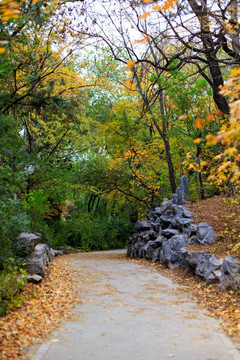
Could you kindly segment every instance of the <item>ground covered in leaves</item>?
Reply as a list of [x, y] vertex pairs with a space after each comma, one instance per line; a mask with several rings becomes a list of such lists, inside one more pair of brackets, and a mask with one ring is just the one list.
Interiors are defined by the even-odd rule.
[[[69, 315], [70, 311], [79, 300], [77, 294], [79, 289], [75, 271], [71, 267], [68, 261], [68, 255], [54, 259], [47, 270], [47, 274], [40, 285], [28, 284], [24, 288], [25, 304], [19, 308], [11, 310], [6, 317], [0, 318], [0, 359], [8, 359], [15, 360], [24, 358], [24, 350], [32, 343], [42, 343], [48, 334], [65, 318]], [[226, 332], [234, 341], [236, 345], [240, 350], [240, 292], [224, 292], [217, 289], [217, 285], [208, 285], [196, 282], [195, 278], [187, 276], [184, 269], [169, 270], [161, 265], [142, 260], [129, 259], [124, 256], [115, 255], [123, 260], [141, 263], [170, 278], [175, 282], [181, 285], [181, 291], [190, 293], [202, 308], [206, 309], [210, 315], [221, 319], [222, 326]], [[218, 234], [216, 241], [213, 245], [204, 247], [205, 251], [212, 253], [221, 258], [231, 254], [240, 258], [240, 205], [237, 199], [221, 197], [216, 197], [209, 199], [188, 204], [188, 208], [195, 213], [194, 220], [196, 224], [200, 222], [208, 222]], [[190, 250], [204, 250], [199, 246], [193, 246]]]
[[[214, 244], [207, 246], [195, 245], [187, 248], [192, 251], [196, 251], [203, 250], [212, 254], [219, 258], [223, 258], [230, 254], [240, 258], [240, 199], [221, 196], [211, 198], [187, 204], [188, 209], [195, 214], [193, 219], [195, 223], [206, 222], [213, 227], [217, 234], [217, 237]], [[240, 292], [232, 292], [234, 291], [224, 292], [217, 289], [217, 285], [208, 285], [196, 282], [195, 277], [189, 277], [183, 268], [171, 270], [167, 269], [160, 264], [152, 264], [151, 262], [143, 260], [128, 260], [131, 261], [143, 263], [147, 266], [151, 266], [163, 275], [169, 277], [175, 282], [181, 285], [181, 291], [191, 293], [193, 297], [198, 303], [200, 307], [205, 309], [212, 316], [221, 320], [221, 324], [228, 336], [230, 336], [235, 343], [236, 347], [240, 350]]]
[[24, 349], [28, 347], [32, 342], [41, 343], [46, 336], [68, 315], [70, 310], [78, 300], [77, 297], [77, 282], [73, 280], [75, 274], [67, 260], [67, 256], [63, 256], [55, 259], [48, 267], [45, 277], [39, 285], [31, 284], [26, 285], [23, 292], [25, 299], [24, 305], [8, 312], [7, 316], [0, 318], [0, 359], [8, 359], [15, 360], [24, 357]]

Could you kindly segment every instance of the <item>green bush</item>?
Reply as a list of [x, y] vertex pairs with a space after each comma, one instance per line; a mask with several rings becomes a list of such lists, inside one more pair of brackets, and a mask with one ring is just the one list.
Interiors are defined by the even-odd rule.
[[17, 264], [13, 258], [8, 258], [10, 259], [4, 261], [3, 267], [3, 271], [1, 271], [0, 276], [0, 316], [6, 315], [7, 310], [20, 305], [23, 303], [24, 299], [23, 295], [20, 294], [21, 290], [26, 282], [27, 273], [20, 267], [24, 264]]
[[129, 220], [127, 214], [122, 213], [117, 216], [107, 214], [103, 215], [95, 213], [93, 214], [81, 211], [76, 215], [68, 220], [67, 219], [65, 230], [67, 244], [74, 247], [80, 248], [85, 251], [91, 251], [121, 248], [126, 246], [127, 240], [130, 235], [134, 225]]

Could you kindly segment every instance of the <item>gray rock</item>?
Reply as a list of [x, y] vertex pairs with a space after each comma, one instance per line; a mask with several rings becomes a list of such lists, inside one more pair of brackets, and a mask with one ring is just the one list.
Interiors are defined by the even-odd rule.
[[39, 275], [43, 277], [45, 272], [45, 267], [48, 266], [50, 260], [49, 260], [51, 256], [50, 252], [50, 248], [45, 244], [37, 244], [35, 247], [33, 252], [26, 256], [26, 263], [25, 268], [29, 275], [35, 274]]
[[232, 255], [228, 255], [223, 261], [221, 271], [220, 281], [219, 288], [223, 290], [231, 290], [235, 291], [240, 290], [240, 260]]
[[40, 234], [26, 233], [22, 233], [18, 236], [17, 241], [18, 255], [23, 257], [31, 253], [40, 240], [41, 236]]
[[175, 229], [172, 229], [168, 228], [162, 231], [162, 235], [167, 238], [170, 238], [174, 236], [175, 235], [179, 235], [179, 231]]
[[214, 243], [216, 236], [216, 234], [213, 229], [209, 224], [202, 222], [197, 225], [197, 230], [196, 234], [198, 241], [201, 245], [208, 245]]
[[59, 245], [58, 250], [60, 250], [64, 253], [62, 254], [67, 254], [67, 250], [65, 246], [60, 246]]
[[218, 283], [221, 273], [222, 260], [218, 260], [215, 256], [203, 251], [199, 251], [195, 252], [184, 250], [183, 253], [184, 254], [188, 272], [192, 274], [195, 274], [198, 281], [203, 281], [209, 284]]
[[188, 210], [187, 209], [184, 205], [182, 205], [172, 204], [172, 210], [173, 214], [178, 216], [180, 217], [191, 218], [195, 215], [193, 213]]
[[173, 216], [161, 215], [160, 218], [161, 224], [166, 227], [166, 226], [168, 227], [171, 223], [172, 225], [172, 222]]
[[185, 265], [185, 258], [182, 251], [186, 244], [188, 237], [187, 235], [176, 235], [167, 241], [163, 242], [162, 247], [160, 254], [160, 263], [164, 265], [168, 265], [166, 266], [171, 269], [173, 268], [177, 268], [182, 266]]
[[198, 242], [196, 235], [191, 236], [189, 239], [188, 237], [187, 246], [197, 244]]
[[187, 202], [188, 202], [189, 195], [188, 190], [188, 179], [186, 176], [182, 176], [180, 181], [180, 185], [177, 189], [175, 194], [172, 194], [172, 203], [175, 204], [179, 205], [183, 205]]
[[152, 246], [154, 243], [153, 241], [149, 241], [148, 243], [144, 245], [141, 249], [141, 257], [145, 259], [152, 260], [154, 249], [154, 247]]
[[32, 274], [34, 275], [30, 275], [27, 277], [27, 281], [30, 283], [34, 283], [37, 284], [41, 282], [43, 278], [41, 278], [43, 277], [36, 274]]
[[150, 230], [151, 228], [151, 224], [146, 220], [140, 220], [142, 221], [138, 221], [135, 226], [136, 230], [141, 231]]
[[149, 242], [147, 241], [156, 239], [157, 235], [155, 231], [151, 229], [151, 230], [144, 231], [140, 233], [139, 232], [138, 238], [145, 242]]
[[155, 263], [160, 261], [160, 253], [161, 249], [160, 247], [158, 248], [153, 251], [152, 262]]
[[175, 220], [177, 224], [179, 230], [184, 233], [191, 234], [192, 224], [193, 226], [193, 220], [188, 218], [185, 218], [175, 217]]
[[64, 251], [60, 250], [53, 250], [56, 258], [56, 256], [60, 256], [64, 255]]
[[196, 236], [197, 229], [197, 225], [195, 225], [194, 223], [190, 225], [190, 236]]

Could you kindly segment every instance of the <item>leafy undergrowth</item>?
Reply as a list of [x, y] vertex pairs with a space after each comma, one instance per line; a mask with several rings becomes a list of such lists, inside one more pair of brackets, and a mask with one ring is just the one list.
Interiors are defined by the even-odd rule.
[[[210, 315], [221, 320], [221, 324], [227, 335], [231, 337], [238, 349], [240, 349], [240, 292], [235, 292], [231, 291], [227, 292], [217, 289], [217, 285], [207, 285], [203, 283], [198, 283], [194, 277], [190, 277], [183, 268], [171, 270], [167, 269], [160, 264], [153, 264], [149, 261], [143, 260], [128, 259], [128, 261], [140, 262], [147, 266], [151, 266], [163, 275], [171, 278], [176, 283], [181, 285], [180, 291], [184, 292], [191, 293], [193, 298], [197, 301], [200, 307], [208, 311]], [[187, 206], [195, 215], [193, 219], [196, 224], [200, 222], [206, 222], [213, 227], [217, 234], [214, 244], [207, 246], [196, 245], [188, 247], [188, 250], [197, 251], [201, 250], [214, 254], [219, 258], [223, 258], [230, 254], [240, 258], [240, 200], [221, 196], [190, 203]]]
[[26, 285], [23, 292], [25, 299], [24, 305], [18, 308], [13, 309], [8, 312], [7, 316], [0, 318], [0, 359], [8, 359], [14, 360], [22, 358], [22, 350], [30, 345], [33, 341], [41, 343], [46, 335], [50, 333], [69, 313], [77, 301], [77, 290], [74, 279], [74, 272], [67, 261], [67, 255], [56, 259], [49, 265], [44, 279], [39, 285], [31, 284]]

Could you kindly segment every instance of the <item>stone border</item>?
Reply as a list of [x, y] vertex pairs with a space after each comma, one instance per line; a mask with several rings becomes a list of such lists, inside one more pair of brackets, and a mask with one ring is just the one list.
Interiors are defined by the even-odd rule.
[[53, 258], [59, 255], [63, 255], [67, 253], [66, 249], [63, 247], [61, 247], [57, 250], [52, 249], [46, 244], [40, 243], [41, 239], [41, 234], [25, 233], [21, 233], [17, 239], [17, 250], [19, 256], [24, 257], [26, 264], [24, 268], [29, 275], [27, 278], [28, 282], [39, 283], [43, 278], [45, 273], [45, 269], [49, 264]]
[[218, 259], [213, 255], [204, 251], [187, 251], [185, 247], [194, 244], [200, 244], [203, 246], [211, 244], [215, 241], [216, 234], [212, 227], [208, 224], [203, 222], [196, 225], [191, 218], [195, 215], [186, 209], [185, 204], [188, 200], [188, 180], [184, 175], [181, 179], [181, 183], [175, 194], [173, 194], [171, 200], [164, 199], [161, 206], [152, 206], [146, 220], [137, 221], [135, 226], [136, 231], [129, 240], [127, 255], [132, 258], [141, 258], [161, 263], [171, 269], [185, 266], [188, 274], [195, 275], [197, 281], [203, 281], [209, 284], [219, 283], [218, 287], [223, 290], [231, 290], [235, 291], [240, 290], [240, 260], [232, 255], [227, 256], [225, 259]]

